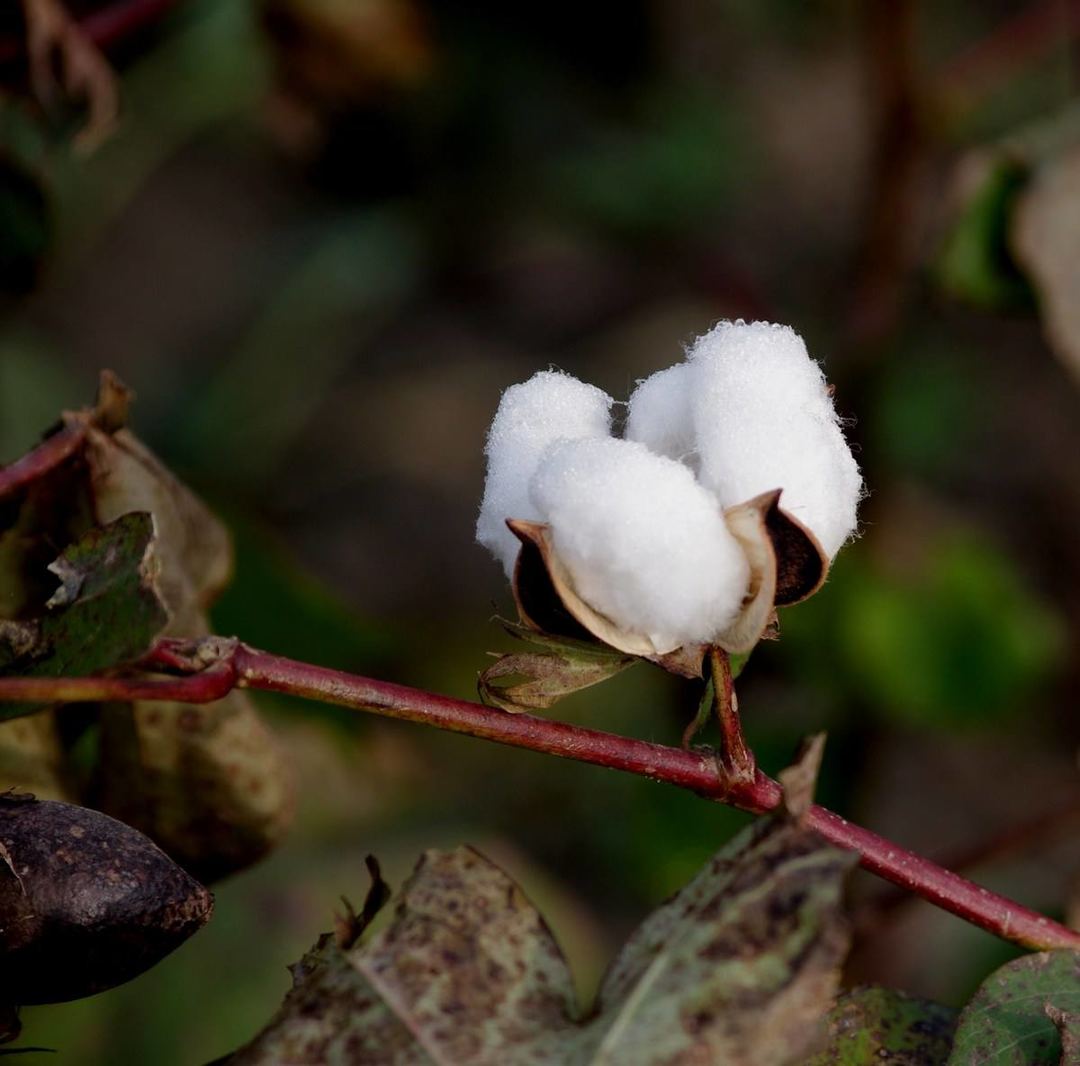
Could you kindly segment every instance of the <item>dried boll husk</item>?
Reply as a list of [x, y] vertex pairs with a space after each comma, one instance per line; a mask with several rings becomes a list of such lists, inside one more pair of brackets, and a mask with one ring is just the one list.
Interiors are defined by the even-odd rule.
[[830, 562], [812, 532], [780, 508], [781, 490], [770, 491], [723, 512], [728, 527], [741, 546], [751, 567], [748, 588], [737, 618], [705, 644], [658, 646], [649, 636], [621, 627], [586, 602], [576, 591], [570, 573], [557, 556], [547, 524], [509, 518], [507, 525], [521, 543], [512, 583], [514, 597], [522, 623], [537, 631], [582, 639], [596, 639], [626, 654], [647, 658], [682, 676], [700, 676], [705, 649], [710, 645], [738, 655], [751, 650], [775, 620], [775, 608], [800, 602], [822, 587]]
[[[0, 789], [13, 786], [49, 798], [83, 801], [127, 822], [150, 837], [195, 876], [205, 881], [218, 879], [255, 863], [278, 843], [291, 824], [294, 802], [291, 769], [286, 755], [247, 694], [237, 691], [214, 703], [189, 705], [142, 702], [88, 706], [79, 712], [101, 730], [94, 767], [74, 766], [66, 733], [56, 727], [58, 713], [70, 725], [73, 710], [43, 711], [39, 718], [0, 723]], [[48, 568], [61, 545], [135, 510], [153, 514], [156, 585], [171, 615], [165, 636], [196, 637], [209, 633], [208, 608], [232, 576], [232, 546], [228, 530], [200, 499], [180, 481], [125, 426], [134, 395], [112, 373], [104, 371], [95, 407], [63, 413], [62, 425], [81, 435], [78, 446], [66, 461], [6, 500], [5, 526], [0, 522], [0, 582], [11, 595], [0, 608], [0, 620], [34, 615], [56, 589]]]
[[101, 813], [64, 803], [11, 794], [0, 797], [0, 1002], [19, 1006], [65, 1001], [88, 996], [130, 980], [164, 958], [207, 922], [213, 909], [213, 895], [141, 833]]

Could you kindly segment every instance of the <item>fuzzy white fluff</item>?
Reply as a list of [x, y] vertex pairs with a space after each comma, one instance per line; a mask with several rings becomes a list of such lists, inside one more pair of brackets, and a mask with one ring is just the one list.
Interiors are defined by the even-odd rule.
[[530, 499], [543, 520], [550, 525], [555, 552], [570, 573], [577, 595], [624, 629], [645, 634], [664, 647], [708, 640], [734, 620], [746, 590], [750, 571], [743, 552], [726, 525], [716, 498], [699, 484], [686, 466], [650, 451], [643, 443], [608, 438], [559, 442], [548, 449], [530, 484]]
[[801, 338], [789, 327], [766, 324], [722, 323], [696, 341], [687, 355], [693, 378], [689, 398], [701, 482], [716, 493], [724, 507], [733, 506], [768, 490], [782, 489], [781, 506], [812, 530], [831, 559], [853, 532], [863, 484], [856, 463], [843, 436], [821, 368], [810, 357]]
[[610, 398], [599, 390], [558, 372], [544, 372], [505, 391], [487, 441], [488, 477], [476, 535], [511, 573], [519, 545], [503, 524], [508, 517], [546, 521], [551, 524], [556, 552], [572, 574], [577, 594], [625, 629], [652, 636], [657, 642], [709, 640], [732, 620], [746, 591], [749, 567], [722, 519], [722, 511], [772, 489], [782, 489], [781, 506], [814, 532], [830, 559], [853, 533], [863, 482], [839, 423], [821, 368], [809, 355], [800, 336], [786, 326], [738, 321], [720, 323], [691, 346], [685, 361], [640, 381], [630, 400], [624, 440], [610, 438]]
[[691, 408], [692, 366], [688, 363], [681, 363], [655, 373], [648, 378], [639, 382], [631, 396], [624, 434], [626, 439], [643, 443], [654, 453], [683, 462], [692, 467], [697, 459]]
[[537, 520], [539, 516], [529, 499], [529, 482], [545, 449], [557, 440], [593, 437], [609, 437], [611, 429], [610, 410], [613, 401], [605, 392], [564, 373], [549, 370], [537, 373], [526, 382], [511, 386], [503, 394], [489, 432], [485, 450], [488, 462], [486, 484], [476, 529], [476, 539], [502, 562], [507, 576], [511, 576], [520, 544], [504, 523], [507, 518]]

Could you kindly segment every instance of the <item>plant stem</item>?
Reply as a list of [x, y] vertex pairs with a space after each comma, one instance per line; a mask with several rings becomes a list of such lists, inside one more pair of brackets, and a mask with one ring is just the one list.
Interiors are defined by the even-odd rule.
[[85, 427], [79, 424], [64, 427], [47, 438], [39, 445], [16, 461], [6, 466], [0, 466], [0, 499], [5, 497], [34, 482], [75, 454], [81, 446], [85, 435]]
[[745, 740], [738, 712], [738, 701], [734, 687], [729, 653], [713, 646], [709, 654], [716, 711], [719, 723], [721, 743], [718, 759], [729, 783], [752, 784], [756, 778], [756, 760]]
[[[188, 676], [166, 681], [118, 678], [46, 679], [0, 678], [0, 700], [62, 701], [136, 699], [204, 702], [217, 699], [234, 686], [283, 693], [436, 727], [504, 744], [619, 770], [675, 785], [757, 815], [779, 808], [784, 798], [780, 784], [758, 771], [750, 778], [728, 779], [714, 757], [703, 751], [689, 751], [524, 714], [512, 714], [474, 703], [296, 661], [252, 649], [236, 641], [209, 638], [200, 642], [162, 640], [142, 662], [144, 668], [188, 672]], [[997, 936], [1029, 949], [1080, 949], [1080, 933], [979, 886], [819, 806], [810, 807], [804, 822], [836, 846], [859, 852], [862, 867]]]

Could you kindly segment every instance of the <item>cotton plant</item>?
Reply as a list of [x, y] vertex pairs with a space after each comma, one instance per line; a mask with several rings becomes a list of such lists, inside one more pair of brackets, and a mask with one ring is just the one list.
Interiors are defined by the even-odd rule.
[[721, 321], [689, 347], [684, 360], [639, 382], [629, 400], [623, 436], [613, 433], [611, 396], [556, 370], [543, 371], [504, 392], [487, 439], [487, 477], [476, 537], [501, 562], [511, 582], [523, 627], [531, 632], [597, 641], [628, 659], [644, 656], [680, 673], [699, 677], [708, 650], [746, 654], [775, 622], [775, 609], [804, 599], [820, 587], [837, 552], [855, 534], [862, 481], [820, 366], [811, 358], [801, 337], [787, 325]]

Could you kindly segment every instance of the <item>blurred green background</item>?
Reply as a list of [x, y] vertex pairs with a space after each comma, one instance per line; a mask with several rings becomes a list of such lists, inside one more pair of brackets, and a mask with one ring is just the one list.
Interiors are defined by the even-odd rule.
[[[91, 401], [99, 368], [110, 367], [138, 392], [134, 428], [229, 521], [237, 541], [236, 581], [215, 611], [218, 630], [281, 653], [469, 698], [490, 651], [509, 647], [492, 616], [512, 610], [499, 568], [472, 541], [486, 427], [503, 388], [553, 364], [625, 398], [636, 379], [679, 359], [682, 345], [723, 316], [791, 322], [826, 368], [870, 486], [861, 539], [842, 553], [825, 591], [781, 616], [782, 640], [757, 649], [738, 684], [745, 725], [766, 770], [782, 768], [804, 733], [829, 730], [821, 797], [844, 814], [937, 857], [962, 855], [1047, 812], [1065, 812], [967, 864], [979, 880], [1062, 917], [1075, 891], [1080, 674], [1080, 357], [1056, 311], [1080, 290], [1080, 225], [1062, 220], [1064, 257], [1018, 254], [1017, 226], [1043, 175], [1075, 158], [1080, 61], [1072, 3], [671, 0], [513, 5], [412, 0], [181, 0], [106, 47], [120, 77], [121, 123], [91, 156], [71, 147], [79, 111], [35, 107], [19, 60], [19, 19], [0, 19], [0, 276], [0, 462], [16, 458], [63, 409]], [[218, 886], [214, 922], [156, 969], [125, 987], [75, 1004], [24, 1011], [25, 1042], [57, 1048], [64, 1064], [200, 1064], [244, 1042], [271, 1016], [289, 983], [286, 968], [329, 925], [340, 894], [362, 900], [368, 851], [398, 884], [423, 848], [471, 842], [507, 867], [547, 914], [587, 994], [621, 938], [743, 822], [740, 815], [661, 785], [420, 729], [266, 697], [260, 701], [296, 765], [299, 817], [287, 844], [261, 865]], [[885, 886], [860, 873], [851, 889], [861, 924], [848, 975], [959, 1003], [1008, 949], [920, 903], [872, 911]], [[555, 709], [577, 722], [675, 744], [697, 699], [693, 687], [641, 666]], [[88, 20], [119, 4], [80, 2], [70, 10]], [[1080, 205], [1080, 177], [1063, 196]]]

